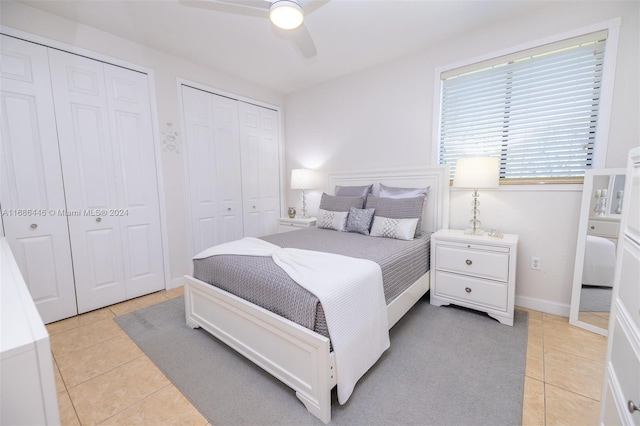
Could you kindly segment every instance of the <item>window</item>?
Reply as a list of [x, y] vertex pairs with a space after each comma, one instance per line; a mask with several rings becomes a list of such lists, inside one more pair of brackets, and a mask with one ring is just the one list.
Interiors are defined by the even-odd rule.
[[581, 180], [585, 171], [593, 167], [601, 92], [607, 31], [600, 31], [446, 71], [440, 74], [441, 98], [438, 156], [440, 164], [449, 164], [453, 178], [457, 157], [499, 156], [501, 181], [533, 180], [537, 181]]

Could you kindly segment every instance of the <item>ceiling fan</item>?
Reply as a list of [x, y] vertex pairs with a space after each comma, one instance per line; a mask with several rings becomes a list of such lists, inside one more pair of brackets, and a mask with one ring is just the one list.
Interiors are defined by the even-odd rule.
[[304, 24], [304, 17], [330, 0], [182, 0], [181, 3], [191, 7], [196, 7], [210, 9], [239, 14], [268, 17], [275, 27], [280, 29], [281, 33], [292, 40], [305, 58], [309, 59], [317, 56], [317, 50], [309, 32]]

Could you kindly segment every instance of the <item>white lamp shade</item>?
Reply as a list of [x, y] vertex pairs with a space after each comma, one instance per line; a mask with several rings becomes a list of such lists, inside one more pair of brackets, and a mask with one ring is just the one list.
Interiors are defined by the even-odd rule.
[[291, 176], [291, 189], [312, 189], [316, 187], [316, 178], [314, 170], [304, 169], [292, 169]]
[[299, 4], [294, 0], [277, 0], [272, 3], [269, 16], [272, 23], [278, 27], [287, 30], [298, 28], [303, 23], [304, 17], [303, 11]]
[[472, 158], [459, 158], [456, 164], [456, 168], [453, 186], [463, 188], [497, 188], [499, 185], [499, 158], [495, 157], [476, 157]]

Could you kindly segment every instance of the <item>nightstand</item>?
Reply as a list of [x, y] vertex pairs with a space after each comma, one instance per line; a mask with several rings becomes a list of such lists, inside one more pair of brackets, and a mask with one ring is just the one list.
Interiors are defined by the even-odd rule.
[[288, 232], [300, 229], [314, 227], [316, 224], [316, 218], [314, 217], [303, 218], [299, 217], [294, 218], [282, 217], [279, 220], [278, 233]]
[[443, 229], [433, 234], [431, 238], [431, 286], [430, 303], [437, 306], [453, 304], [485, 312], [502, 323], [513, 326], [517, 247], [518, 235], [504, 234], [503, 238], [490, 237], [486, 235], [469, 235], [460, 230]]

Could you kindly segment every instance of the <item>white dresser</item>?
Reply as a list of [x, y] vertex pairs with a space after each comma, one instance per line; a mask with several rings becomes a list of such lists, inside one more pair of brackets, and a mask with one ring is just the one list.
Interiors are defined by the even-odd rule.
[[619, 243], [613, 290], [613, 300], [608, 334], [609, 338], [605, 363], [605, 373], [601, 403], [599, 423], [609, 425], [640, 425], [640, 147], [630, 151], [625, 188], [625, 197], [620, 226]]
[[453, 304], [485, 312], [502, 323], [513, 326], [517, 247], [518, 235], [506, 234], [501, 238], [466, 234], [461, 230], [442, 229], [431, 236], [431, 288], [430, 303], [439, 306]]
[[8, 242], [5, 238], [0, 238], [1, 274], [0, 315], [1, 319], [0, 350], [0, 425], [39, 425], [60, 424], [52, 358], [49, 341], [49, 336], [11, 252]]

